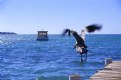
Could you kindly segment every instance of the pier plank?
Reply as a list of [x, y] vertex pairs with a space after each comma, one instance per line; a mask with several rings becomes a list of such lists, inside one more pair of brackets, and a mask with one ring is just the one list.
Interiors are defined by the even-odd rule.
[[118, 74], [116, 73], [121, 74], [121, 72], [113, 70], [100, 70], [97, 72], [104, 73], [115, 73]]
[[121, 80], [121, 78], [109, 78], [97, 77], [91, 77], [90, 80]]

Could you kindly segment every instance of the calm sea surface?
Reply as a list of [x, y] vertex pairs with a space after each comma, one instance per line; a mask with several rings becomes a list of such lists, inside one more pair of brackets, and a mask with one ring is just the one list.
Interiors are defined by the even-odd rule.
[[69, 37], [67, 36], [63, 37], [59, 35], [49, 35], [49, 41], [36, 41], [36, 35], [0, 35], [0, 80], [37, 80], [35, 79], [42, 80], [68, 80], [68, 76], [72, 74], [80, 74], [83, 80], [88, 80], [90, 76], [92, 76], [98, 69], [102, 69], [104, 66], [104, 59], [107, 58], [111, 58], [114, 60], [121, 60], [121, 35], [115, 35], [87, 35], [86, 38], [86, 43], [88, 47], [89, 50], [87, 62], [80, 63], [80, 56], [73, 48], [73, 47], [75, 43], [75, 38], [74, 40], [73, 36]]

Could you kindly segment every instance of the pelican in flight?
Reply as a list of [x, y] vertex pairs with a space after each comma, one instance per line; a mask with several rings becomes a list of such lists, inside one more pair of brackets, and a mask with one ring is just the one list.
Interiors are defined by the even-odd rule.
[[87, 60], [87, 56], [88, 51], [87, 46], [85, 43], [85, 34], [86, 32], [91, 33], [96, 31], [97, 30], [101, 30], [102, 26], [98, 24], [93, 24], [86, 26], [83, 30], [82, 28], [81, 35], [79, 35], [76, 31], [68, 29], [65, 29], [62, 34], [64, 36], [65, 36], [67, 32], [69, 36], [73, 35], [76, 40], [76, 45], [75, 43], [74, 47], [79, 54], [80, 52], [81, 58], [81, 62], [83, 62], [82, 55], [83, 54], [85, 54], [86, 55], [85, 62]]

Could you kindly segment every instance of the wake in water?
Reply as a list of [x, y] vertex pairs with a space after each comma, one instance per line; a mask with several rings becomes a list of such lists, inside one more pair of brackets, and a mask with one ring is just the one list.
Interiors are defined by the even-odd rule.
[[65, 36], [67, 32], [70, 37], [71, 35], [72, 34], [76, 40], [76, 43], [74, 47], [79, 54], [80, 52], [81, 58], [81, 62], [83, 62], [82, 55], [83, 54], [85, 54], [86, 55], [85, 62], [87, 59], [87, 51], [88, 53], [87, 47], [85, 43], [85, 34], [86, 32], [91, 33], [96, 31], [97, 30], [101, 30], [102, 26], [97, 24], [94, 24], [86, 26], [83, 30], [82, 28], [81, 36], [79, 36], [79, 35], [76, 31], [68, 29], [65, 29], [62, 34], [64, 36]]

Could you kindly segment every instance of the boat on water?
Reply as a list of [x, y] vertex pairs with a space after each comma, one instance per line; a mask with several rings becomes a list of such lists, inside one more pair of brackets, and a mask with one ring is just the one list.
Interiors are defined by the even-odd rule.
[[43, 31], [38, 31], [37, 37], [37, 41], [48, 41], [48, 31], [45, 31], [41, 30]]

